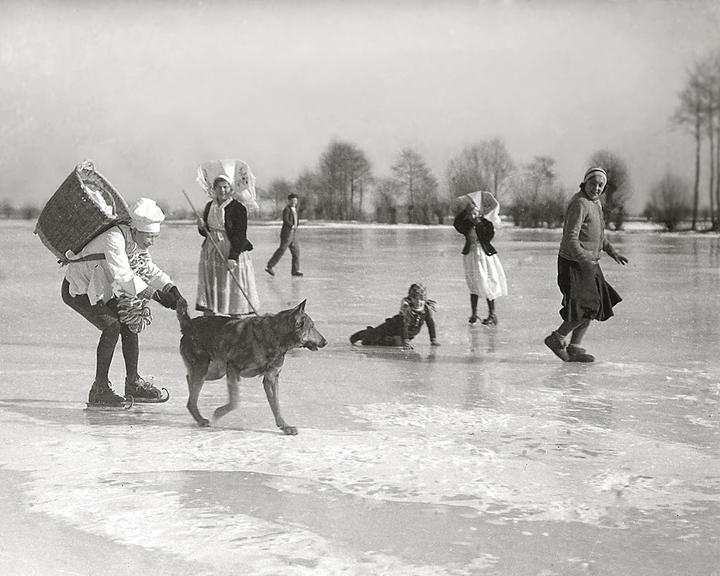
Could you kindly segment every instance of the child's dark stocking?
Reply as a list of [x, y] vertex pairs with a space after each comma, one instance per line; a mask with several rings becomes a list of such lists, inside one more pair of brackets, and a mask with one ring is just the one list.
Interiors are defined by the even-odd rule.
[[487, 299], [488, 311], [488, 317], [481, 322], [485, 325], [497, 325], [497, 318], [495, 314], [495, 304], [494, 300]]
[[469, 319], [469, 323], [473, 324], [478, 321], [477, 312], [477, 307], [479, 298], [477, 294], [470, 294], [471, 310], [471, 315]]
[[126, 372], [126, 381], [133, 382], [137, 381], [138, 375], [139, 345], [139, 338], [137, 333], [132, 332], [128, 326], [121, 323], [121, 344]]

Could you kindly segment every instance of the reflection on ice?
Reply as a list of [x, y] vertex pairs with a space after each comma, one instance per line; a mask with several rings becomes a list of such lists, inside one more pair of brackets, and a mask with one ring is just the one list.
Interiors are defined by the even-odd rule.
[[[661, 238], [628, 235], [617, 239], [634, 267], [615, 281], [625, 298], [612, 321], [591, 328], [586, 341], [599, 362], [581, 366], [561, 363], [541, 345], [545, 332], [556, 324], [559, 303], [553, 275], [556, 245], [552, 232], [503, 231], [497, 242], [510, 283], [510, 296], [498, 301], [499, 327], [467, 326], [467, 301], [455, 236], [450, 229], [308, 229], [303, 235], [304, 279], [258, 277], [264, 310], [276, 311], [308, 297], [308, 310], [331, 344], [314, 355], [298, 351], [287, 356], [282, 378], [283, 408], [301, 432], [291, 439], [277, 432], [258, 379], [242, 383], [240, 408], [211, 429], [197, 429], [185, 408], [186, 392], [175, 317], [158, 310], [152, 328], [142, 335], [141, 369], [172, 392], [168, 404], [137, 407], [127, 413], [83, 413], [82, 408], [90, 383], [96, 334], [62, 308], [52, 265], [34, 277], [20, 258], [8, 268], [35, 281], [31, 287], [15, 282], [13, 271], [2, 280], [4, 298], [29, 304], [20, 314], [7, 316], [0, 354], [4, 387], [0, 393], [0, 467], [28, 478], [21, 488], [25, 507], [119, 544], [163, 551], [188, 562], [188, 575], [200, 564], [213, 576], [242, 572], [251, 574], [454, 575], [495, 574], [707, 574], [720, 548], [715, 520], [720, 510], [720, 388], [715, 354], [706, 343], [718, 341], [720, 302], [702, 297], [715, 289], [718, 254], [704, 255], [709, 239]], [[410, 281], [423, 281], [438, 304], [439, 349], [431, 348], [423, 331], [410, 352], [349, 345], [348, 334], [394, 312]], [[170, 228], [154, 254], [183, 286], [194, 286], [196, 239], [187, 227]], [[263, 261], [276, 246], [273, 230], [253, 230], [254, 260]], [[224, 401], [225, 384], [208, 382], [201, 399], [210, 410]], [[683, 296], [682, 313], [671, 303], [688, 283], [697, 291]], [[112, 380], [122, 382], [122, 363], [116, 358]], [[678, 266], [692, 253], [698, 269]], [[413, 251], [424, 254], [422, 262], [406, 256]]]

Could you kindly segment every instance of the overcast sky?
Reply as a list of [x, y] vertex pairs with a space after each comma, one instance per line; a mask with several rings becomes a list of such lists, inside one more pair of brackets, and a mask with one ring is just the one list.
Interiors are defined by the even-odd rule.
[[669, 121], [692, 62], [720, 47], [720, 2], [714, 1], [412, 1], [397, 2], [333, 1], [196, 2], [0, 0], [0, 199], [43, 204], [78, 162], [88, 157], [129, 201], [144, 195], [184, 208], [183, 188], [203, 200], [195, 179], [197, 164], [209, 159], [238, 158], [248, 161], [262, 187], [275, 178], [295, 179], [302, 170], [313, 167], [332, 138], [353, 142], [364, 150], [377, 175], [386, 175], [399, 150], [408, 145], [421, 153], [442, 182], [447, 161], [466, 145], [500, 136], [518, 165], [540, 154], [556, 158], [560, 181], [575, 188], [593, 151], [607, 148], [626, 160], [637, 193], [631, 209], [643, 209], [648, 188], [669, 169], [691, 179], [694, 147], [688, 135], [672, 130]]

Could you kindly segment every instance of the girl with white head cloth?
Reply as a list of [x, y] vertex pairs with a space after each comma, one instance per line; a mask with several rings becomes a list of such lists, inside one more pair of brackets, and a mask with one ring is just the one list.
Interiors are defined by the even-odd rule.
[[247, 207], [256, 207], [255, 196], [255, 178], [247, 164], [239, 159], [208, 162], [198, 168], [198, 182], [210, 197], [198, 222], [198, 231], [205, 239], [202, 244], [198, 270], [198, 283], [196, 309], [206, 315], [240, 316], [254, 312], [259, 306], [253, 263], [250, 254], [254, 247], [247, 237]]
[[465, 244], [462, 250], [466, 283], [470, 293], [471, 311], [469, 323], [473, 324], [478, 321], [477, 308], [480, 296], [486, 300], [488, 308], [488, 316], [482, 320], [482, 325], [493, 326], [499, 322], [495, 310], [495, 299], [508, 294], [506, 276], [496, 249], [491, 244], [496, 226], [500, 225], [499, 203], [489, 191], [477, 191], [458, 198], [460, 209], [455, 218], [453, 224], [456, 230], [465, 236]]

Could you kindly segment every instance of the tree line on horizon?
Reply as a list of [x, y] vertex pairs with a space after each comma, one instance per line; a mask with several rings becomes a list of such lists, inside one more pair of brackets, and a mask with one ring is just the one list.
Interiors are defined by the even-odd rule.
[[[376, 222], [380, 223], [443, 224], [452, 216], [455, 200], [462, 195], [479, 190], [489, 190], [501, 203], [502, 213], [508, 216], [517, 227], [557, 227], [562, 225], [566, 203], [574, 191], [559, 182], [553, 157], [537, 155], [530, 163], [517, 165], [499, 137], [466, 146], [448, 162], [442, 181], [436, 177], [420, 153], [408, 146], [399, 151], [388, 175], [375, 175], [364, 151], [351, 142], [332, 140], [321, 154], [315, 169], [306, 169], [293, 182], [283, 178], [271, 180], [267, 187], [257, 186], [259, 218], [278, 218], [290, 192], [301, 197], [300, 212], [302, 218], [313, 220]], [[609, 150], [599, 150], [589, 160], [590, 164], [604, 166], [609, 176], [604, 205], [606, 221], [620, 230], [627, 215], [626, 204], [632, 193], [627, 164]], [[38, 217], [41, 207], [28, 203], [18, 209], [6, 200], [0, 202], [0, 218], [34, 219]], [[195, 219], [191, 209], [173, 209], [158, 201], [169, 219]]]
[[[562, 225], [566, 204], [577, 189], [567, 187], [558, 180], [553, 157], [538, 154], [530, 162], [516, 164], [501, 138], [491, 138], [468, 145], [450, 158], [441, 177], [434, 174], [421, 154], [409, 146], [398, 151], [388, 174], [376, 175], [364, 151], [354, 143], [337, 139], [331, 141], [321, 154], [314, 168], [307, 168], [293, 181], [283, 178], [271, 179], [266, 187], [257, 186], [259, 210], [255, 217], [273, 219], [279, 217], [288, 195], [295, 192], [300, 198], [300, 216], [308, 220], [359, 221], [385, 223], [442, 224], [452, 217], [456, 197], [479, 190], [491, 191], [501, 204], [503, 213], [517, 226], [554, 228]], [[685, 179], [669, 171], [649, 187], [650, 196], [642, 215], [672, 231], [689, 221], [689, 228], [696, 231], [701, 222], [709, 222], [711, 231], [720, 230], [720, 48], [695, 61], [689, 72], [686, 84], [679, 96], [679, 103], [670, 120], [673, 127], [687, 129], [693, 138], [695, 147], [695, 167], [692, 187]], [[621, 230], [628, 216], [627, 205], [634, 191], [627, 163], [611, 150], [595, 150], [588, 160], [588, 165], [602, 166], [608, 174], [603, 207], [607, 227]], [[0, 202], [0, 218], [35, 219], [42, 208], [29, 203], [17, 208], [7, 199]], [[170, 219], [195, 219], [191, 209], [173, 209], [159, 202]], [[707, 174], [707, 206], [701, 206], [699, 197], [704, 161]]]
[[[286, 179], [274, 179], [258, 193], [261, 204], [270, 204], [270, 215], [277, 216], [282, 209], [288, 194], [295, 193], [301, 198], [301, 216], [311, 220], [370, 221], [382, 223], [443, 224], [452, 216], [455, 200], [462, 195], [479, 190], [491, 191], [503, 207], [503, 211], [517, 227], [556, 227], [562, 225], [566, 203], [575, 190], [568, 189], [558, 179], [554, 159], [549, 156], [536, 156], [530, 163], [517, 165], [500, 137], [468, 145], [448, 161], [442, 180], [434, 174], [420, 153], [409, 146], [397, 152], [389, 174], [376, 176], [364, 152], [355, 144], [339, 140], [331, 141], [321, 155], [316, 168], [306, 170], [293, 182]], [[606, 218], [616, 229], [621, 229], [627, 215], [626, 204], [632, 193], [627, 164], [615, 154], [607, 150], [598, 150], [590, 158], [591, 164], [604, 166], [609, 174], [605, 205]]]
[[[382, 223], [443, 224], [453, 215], [454, 201], [462, 195], [479, 190], [489, 190], [501, 203], [502, 213], [508, 216], [517, 227], [557, 227], [562, 225], [565, 206], [573, 191], [559, 183], [555, 167], [555, 160], [549, 156], [537, 156], [527, 164], [517, 165], [499, 137], [468, 145], [448, 161], [442, 181], [434, 174], [420, 153], [408, 146], [399, 151], [387, 175], [375, 175], [364, 151], [350, 141], [332, 140], [321, 154], [315, 169], [306, 169], [293, 181], [281, 178], [271, 180], [267, 187], [257, 186], [259, 210], [255, 218], [278, 218], [290, 193], [298, 194], [300, 201], [300, 217], [311, 220], [377, 222]], [[626, 203], [631, 193], [627, 164], [616, 155], [605, 149], [593, 154], [590, 164], [604, 166], [609, 176], [604, 209], [607, 221], [620, 230], [626, 216]], [[30, 203], [17, 208], [6, 200], [0, 202], [0, 217], [31, 219], [38, 217], [41, 208]], [[195, 219], [191, 209], [174, 209], [158, 201], [169, 219]]]

